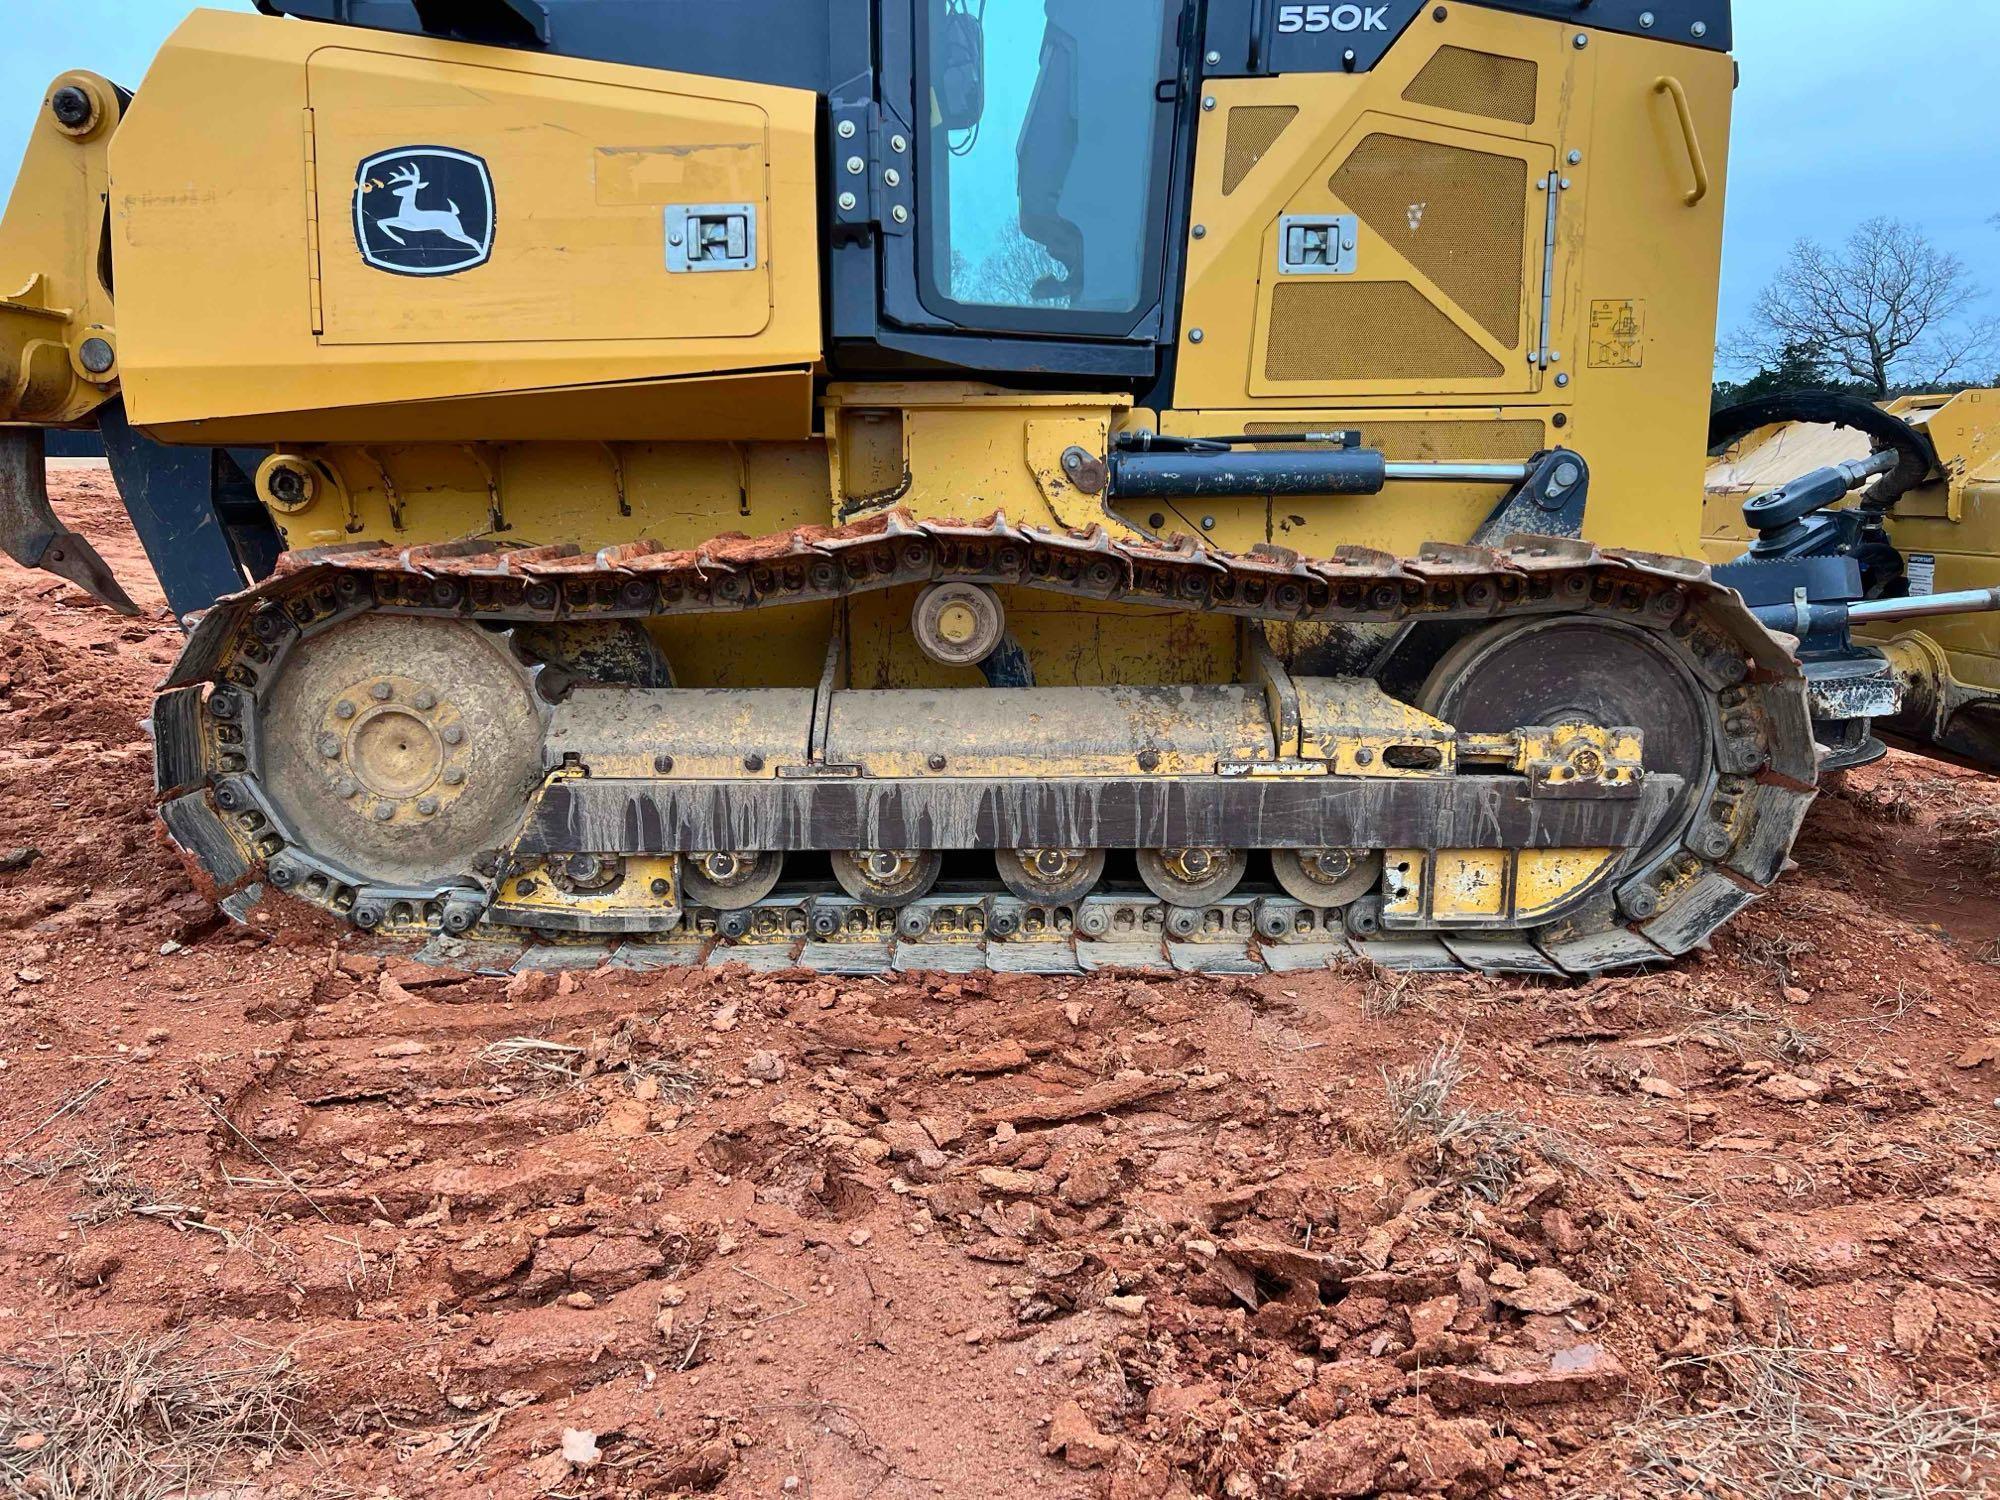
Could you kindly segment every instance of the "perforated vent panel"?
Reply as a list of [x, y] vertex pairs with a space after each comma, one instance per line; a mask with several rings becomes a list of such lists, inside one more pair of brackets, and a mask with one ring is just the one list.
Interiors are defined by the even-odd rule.
[[1366, 137], [1329, 181], [1331, 191], [1361, 217], [1370, 230], [1407, 259], [1500, 342], [1514, 348], [1522, 338], [1520, 323], [1526, 278], [1527, 163], [1516, 158], [1379, 133]]
[[1273, 382], [1333, 382], [1419, 380], [1440, 378], [1493, 379], [1504, 373], [1501, 365], [1413, 286], [1402, 282], [1382, 283], [1315, 281], [1282, 283], [1274, 289], [1264, 377]]
[[1529, 60], [1451, 46], [1442, 47], [1406, 89], [1402, 97], [1407, 102], [1524, 125], [1534, 124], [1537, 113], [1539, 65]]
[[1222, 192], [1226, 195], [1232, 193], [1298, 114], [1297, 106], [1239, 106], [1231, 108], [1228, 118], [1223, 169]]

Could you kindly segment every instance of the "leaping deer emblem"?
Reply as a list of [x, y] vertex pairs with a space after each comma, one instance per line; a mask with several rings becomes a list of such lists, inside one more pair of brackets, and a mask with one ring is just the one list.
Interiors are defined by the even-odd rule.
[[466, 233], [455, 201], [449, 200], [445, 209], [424, 209], [417, 206], [417, 197], [428, 186], [414, 162], [405, 162], [389, 174], [387, 184], [400, 204], [395, 214], [375, 220], [375, 227], [387, 234], [399, 245], [405, 245], [404, 233], [436, 233], [479, 252], [486, 247]]

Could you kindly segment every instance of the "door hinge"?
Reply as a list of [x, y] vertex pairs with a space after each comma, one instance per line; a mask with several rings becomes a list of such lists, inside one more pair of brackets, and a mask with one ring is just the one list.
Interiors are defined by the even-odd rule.
[[829, 171], [835, 223], [851, 225], [878, 225], [885, 235], [909, 234], [914, 224], [913, 180], [915, 171], [914, 132], [870, 97], [837, 95], [830, 103]]

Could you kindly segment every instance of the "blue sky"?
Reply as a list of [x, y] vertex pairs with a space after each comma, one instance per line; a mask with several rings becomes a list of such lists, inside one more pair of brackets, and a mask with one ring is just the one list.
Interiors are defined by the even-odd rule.
[[[1794, 239], [1803, 233], [1836, 241], [1861, 220], [1881, 212], [1915, 222], [1968, 263], [1992, 292], [1983, 310], [2000, 316], [2000, 233], [1990, 222], [2000, 211], [2000, 135], [1990, 113], [2000, 55], [2000, 2], [1979, 0], [1736, 0], [1737, 50], [1743, 77], [1737, 103], [1723, 298], [1724, 329], [1735, 327]], [[188, 8], [186, 0], [6, 0], [0, 56], [0, 186], [9, 186], [46, 81], [65, 67], [86, 66], [136, 87], [156, 46]], [[249, 0], [214, 0], [219, 8], [249, 10]]]

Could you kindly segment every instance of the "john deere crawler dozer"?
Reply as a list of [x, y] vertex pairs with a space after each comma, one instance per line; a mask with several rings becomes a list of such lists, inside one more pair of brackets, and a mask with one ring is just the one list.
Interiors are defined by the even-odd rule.
[[0, 239], [0, 419], [12, 425], [1, 497], [8, 550], [120, 601], [95, 554], [54, 520], [40, 486], [39, 428], [95, 424], [188, 641], [151, 714], [164, 822], [232, 903], [273, 887], [358, 926], [480, 960], [809, 963], [829, 968], [1314, 967], [1353, 949], [1392, 965], [1587, 973], [1684, 954], [1777, 879], [1816, 785], [1819, 754], [1804, 672], [1784, 640], [1697, 562], [1732, 65], [1728, 0], [1394, 0], [258, 0], [267, 16], [195, 12], [132, 94], [85, 72], [52, 85]]

